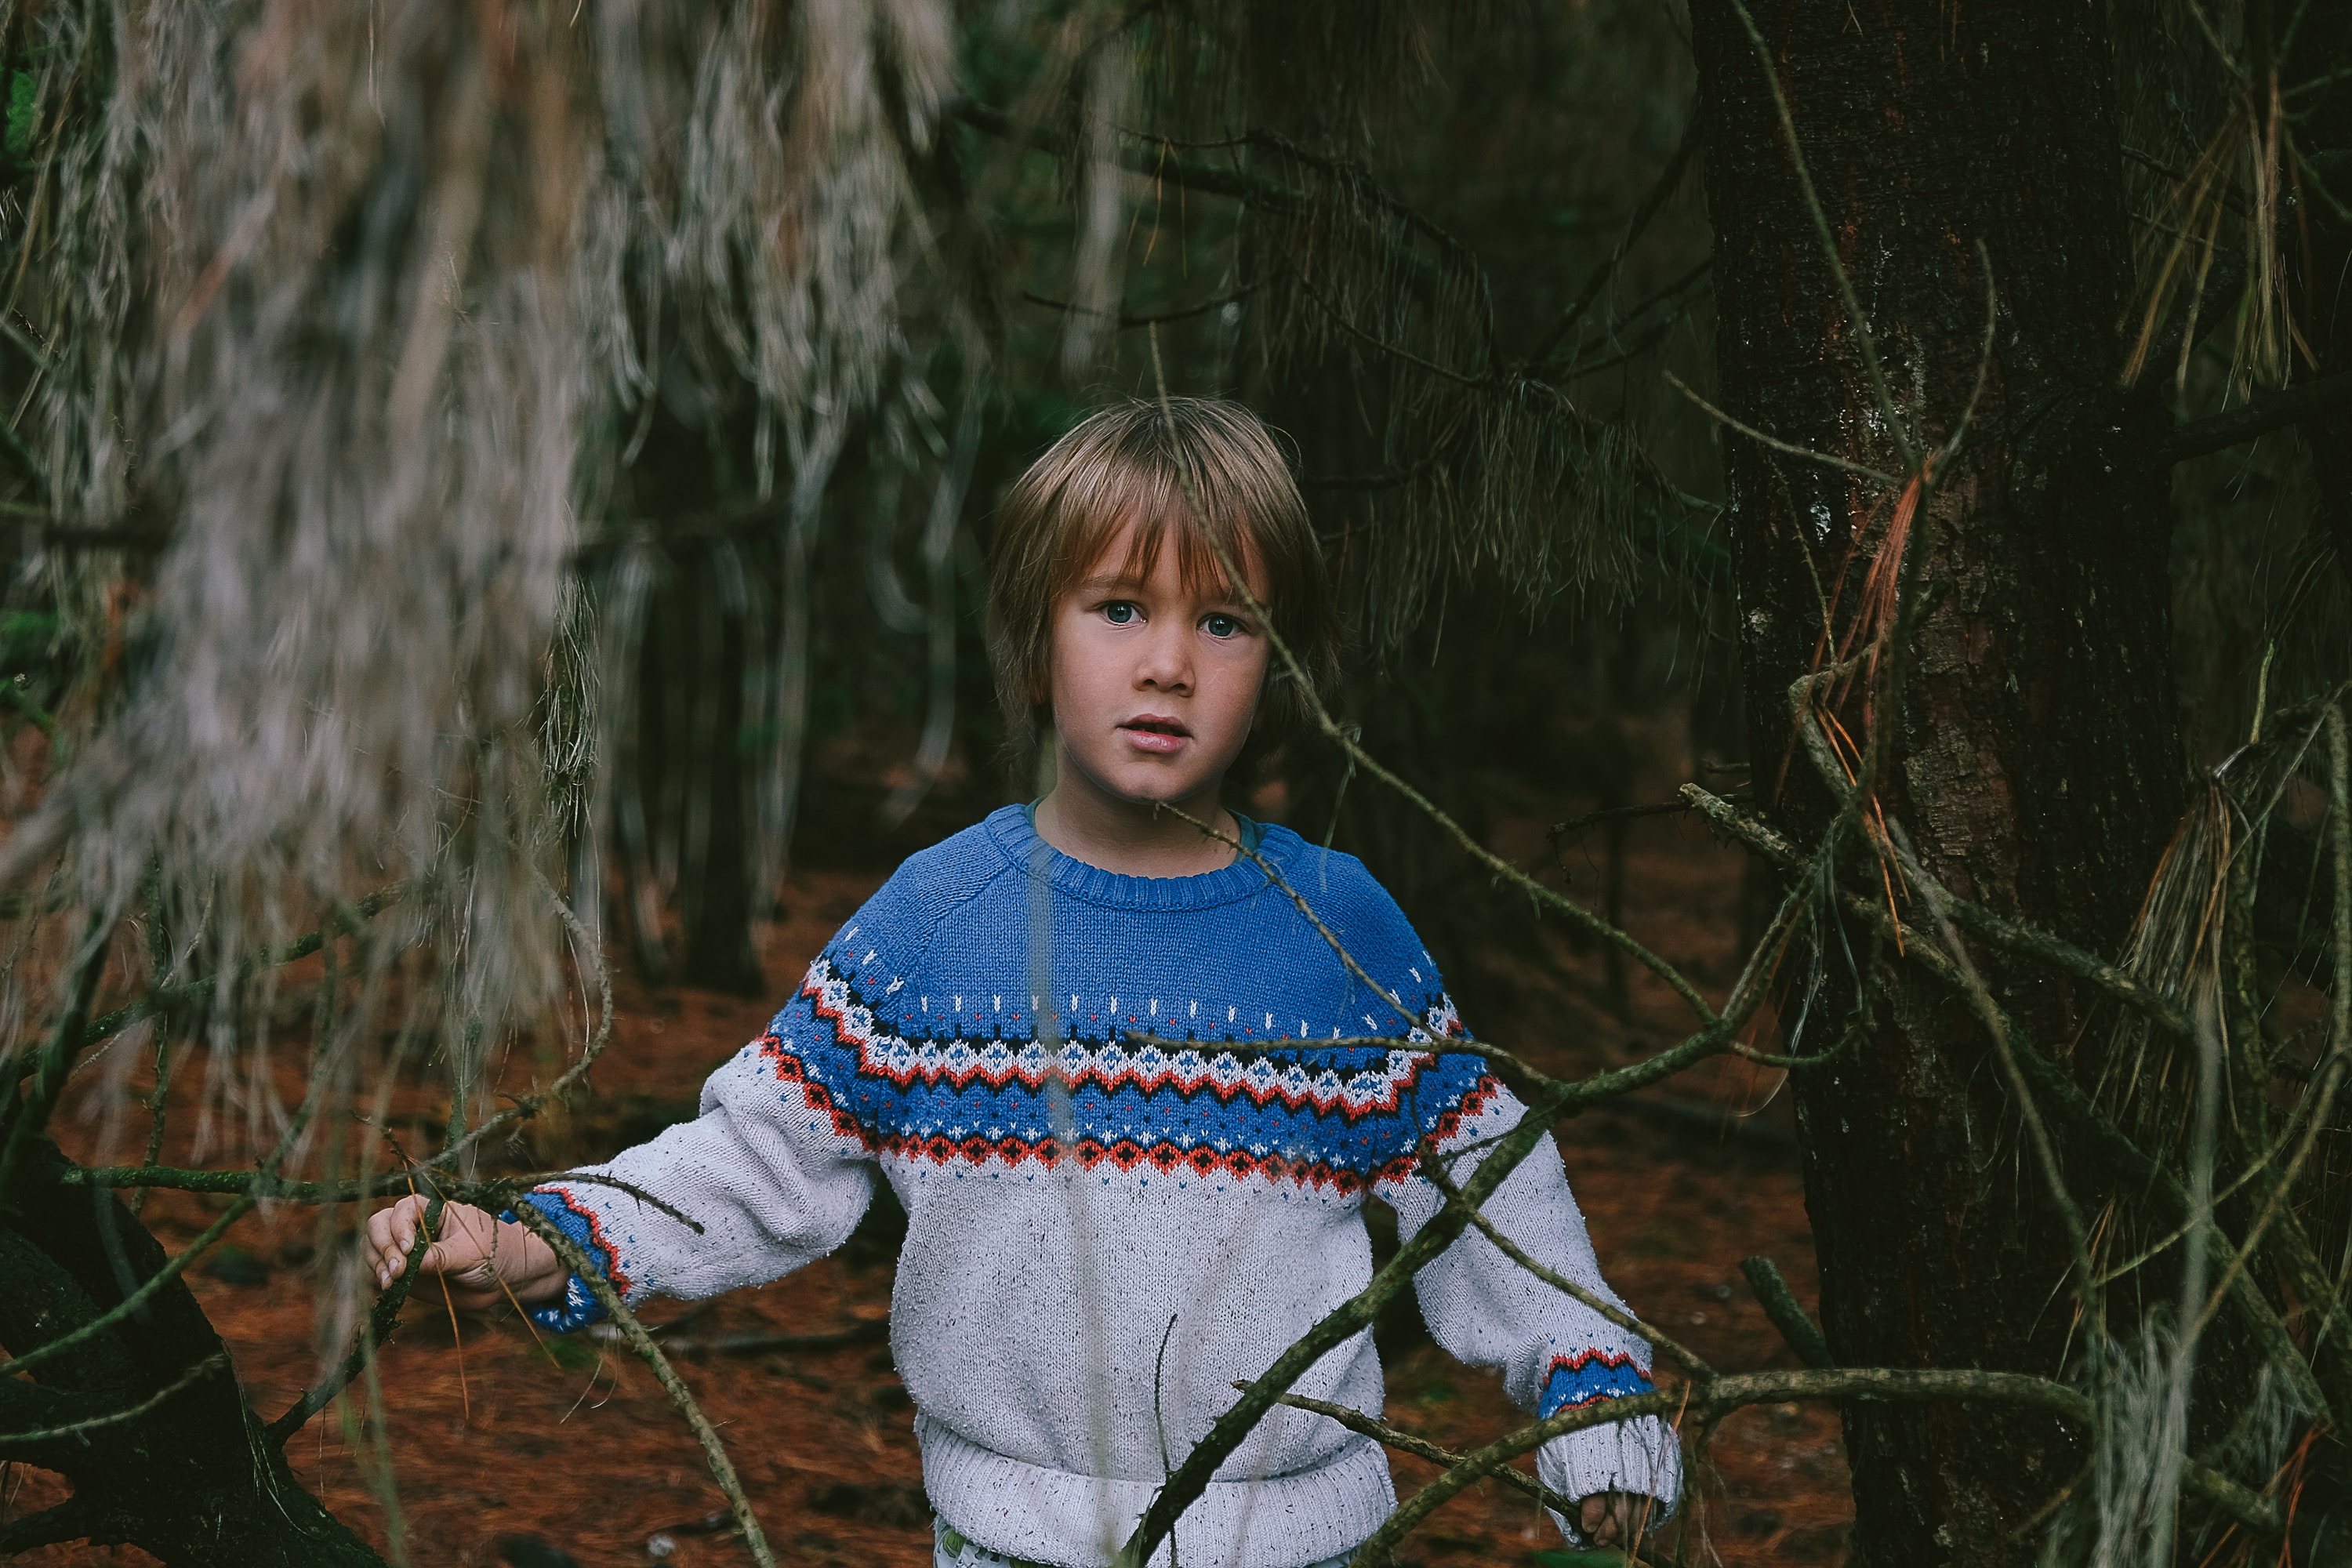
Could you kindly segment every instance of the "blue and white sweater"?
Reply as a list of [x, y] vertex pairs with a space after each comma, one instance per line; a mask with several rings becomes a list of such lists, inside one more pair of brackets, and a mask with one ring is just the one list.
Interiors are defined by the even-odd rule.
[[[926, 1490], [941, 1517], [993, 1552], [1076, 1568], [1108, 1561], [1166, 1474], [1253, 1377], [1370, 1276], [1365, 1198], [1389, 1202], [1407, 1237], [1443, 1205], [1415, 1156], [1424, 1134], [1443, 1151], [1494, 1139], [1524, 1110], [1474, 1053], [1426, 1048], [1465, 1036], [1433, 964], [1401, 911], [1359, 861], [1268, 826], [1259, 851], [1377, 981], [1420, 1015], [1410, 1025], [1355, 978], [1284, 892], [1248, 859], [1202, 876], [1150, 879], [1110, 873], [1055, 852], [1011, 806], [908, 861], [829, 943], [771, 1027], [707, 1080], [698, 1115], [602, 1168], [698, 1220], [701, 1235], [610, 1185], [550, 1183], [532, 1199], [594, 1254], [625, 1299], [704, 1296], [774, 1279], [840, 1246], [886, 1177], [909, 1215], [891, 1310], [892, 1348], [918, 1413]], [[1276, 1406], [1178, 1524], [1178, 1549], [1188, 1568], [1283, 1568], [1343, 1553], [1375, 1529], [1395, 1504], [1384, 1450], [1322, 1415]], [[1648, 1346], [1512, 1264], [1486, 1237], [1468, 1231], [1418, 1277], [1421, 1308], [1437, 1342], [1465, 1362], [1502, 1371], [1511, 1397], [1538, 1413], [1650, 1389]], [[1678, 1447], [1654, 1417], [1572, 1432], [1540, 1450], [1541, 1478], [1571, 1498], [1616, 1489], [1675, 1500]], [[1533, 1256], [1612, 1301], [1549, 1136], [1485, 1205], [1487, 1215]], [[1378, 1414], [1383, 1380], [1368, 1331], [1328, 1352], [1296, 1392]], [[1235, 1056], [1220, 1044], [1388, 1035], [1400, 1045]], [[575, 1328], [599, 1312], [576, 1278], [549, 1326]], [[1482, 1155], [1451, 1163], [1461, 1181]]]

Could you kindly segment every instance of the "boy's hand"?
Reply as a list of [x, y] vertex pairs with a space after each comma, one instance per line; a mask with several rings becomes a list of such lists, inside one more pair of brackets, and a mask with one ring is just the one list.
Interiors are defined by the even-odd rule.
[[1657, 1509], [1656, 1500], [1643, 1494], [1612, 1491], [1591, 1495], [1581, 1500], [1579, 1522], [1585, 1538], [1598, 1545], [1632, 1549], [1647, 1520]]
[[[560, 1297], [569, 1272], [550, 1247], [519, 1223], [500, 1223], [484, 1209], [450, 1203], [443, 1207], [437, 1236], [422, 1256], [420, 1274], [442, 1276], [457, 1306], [471, 1309], [494, 1306], [510, 1292], [524, 1304]], [[402, 1275], [430, 1203], [424, 1195], [409, 1195], [370, 1216], [362, 1258], [379, 1290]]]

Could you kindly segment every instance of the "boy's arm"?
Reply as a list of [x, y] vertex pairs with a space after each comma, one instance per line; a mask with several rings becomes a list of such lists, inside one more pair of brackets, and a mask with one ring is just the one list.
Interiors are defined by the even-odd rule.
[[[872, 1152], [807, 1072], [806, 1056], [830, 1041], [834, 1024], [818, 1012], [814, 990], [805, 985], [763, 1034], [715, 1071], [703, 1086], [699, 1115], [599, 1166], [544, 1184], [525, 1196], [583, 1247], [630, 1303], [654, 1293], [694, 1299], [772, 1279], [827, 1254], [845, 1240], [872, 1199]], [[560, 1301], [531, 1315], [547, 1327], [568, 1331], [603, 1317], [603, 1310], [577, 1277], [568, 1277]]]
[[[1513, 1400], [1547, 1418], [1566, 1407], [1650, 1391], [1649, 1345], [1584, 1304], [1541, 1282], [1475, 1229], [1466, 1231], [1418, 1276], [1416, 1286], [1424, 1317], [1438, 1342], [1461, 1361], [1501, 1370]], [[1564, 1496], [1584, 1500], [1613, 1492], [1648, 1497], [1652, 1524], [1670, 1512], [1679, 1490], [1680, 1452], [1674, 1432], [1655, 1415], [1590, 1426], [1554, 1438], [1538, 1451], [1538, 1475], [1545, 1484]], [[1614, 1305], [1622, 1304], [1603, 1280], [1555, 1144], [1548, 1134], [1484, 1204], [1485, 1215], [1535, 1259]], [[1479, 1145], [1508, 1131], [1526, 1112], [1515, 1097], [1489, 1077], [1470, 1092], [1436, 1142], [1441, 1155], [1461, 1150], [1444, 1167], [1454, 1184], [1467, 1181], [1488, 1151]], [[1379, 1194], [1394, 1207], [1406, 1238], [1435, 1215], [1446, 1200], [1413, 1162], [1409, 1172], [1379, 1183]], [[1555, 1518], [1566, 1533], [1580, 1537], [1577, 1522]]]

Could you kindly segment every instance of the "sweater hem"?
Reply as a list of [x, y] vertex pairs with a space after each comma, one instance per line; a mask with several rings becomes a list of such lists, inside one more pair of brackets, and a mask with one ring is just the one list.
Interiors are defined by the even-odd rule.
[[[1013, 1458], [969, 1439], [928, 1416], [918, 1416], [916, 1428], [922, 1450], [925, 1489], [936, 1512], [973, 1542], [993, 1552], [1065, 1568], [1101, 1568], [1126, 1540], [1159, 1489], [1159, 1483], [1077, 1475]], [[1395, 1498], [1385, 1453], [1370, 1439], [1357, 1439], [1317, 1469], [1254, 1480], [1215, 1480], [1177, 1521], [1173, 1541], [1186, 1568], [1301, 1568], [1346, 1552], [1370, 1535], [1393, 1510]], [[1151, 1568], [1169, 1568], [1175, 1555], [1164, 1541], [1151, 1558]]]

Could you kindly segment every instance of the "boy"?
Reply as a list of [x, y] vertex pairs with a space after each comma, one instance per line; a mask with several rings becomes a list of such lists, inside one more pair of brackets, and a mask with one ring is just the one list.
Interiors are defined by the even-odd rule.
[[[1236, 1054], [1217, 1045], [1393, 1034], [1424, 1047], [1463, 1033], [1432, 963], [1397, 907], [1358, 862], [1234, 813], [1222, 800], [1226, 775], [1303, 724], [1308, 702], [1248, 606], [1263, 605], [1315, 679], [1334, 663], [1319, 549], [1287, 468], [1262, 425], [1237, 405], [1190, 399], [1110, 407], [1078, 425], [1023, 476], [1004, 502], [992, 563], [990, 649], [1016, 753], [1050, 736], [1051, 788], [909, 859], [830, 943], [768, 1031], [709, 1078], [698, 1118], [616, 1158], [608, 1171], [698, 1219], [702, 1236], [611, 1186], [551, 1182], [529, 1198], [599, 1258], [624, 1297], [699, 1296], [773, 1279], [838, 1247], [885, 1176], [909, 1215], [891, 1311], [894, 1354], [914, 1401], [941, 1568], [1025, 1562], [1083, 1568], [1108, 1562], [1165, 1475], [1252, 1377], [1370, 1277], [1364, 1199], [1390, 1202], [1407, 1237], [1443, 1205], [1415, 1156], [1424, 1134], [1448, 1152], [1457, 1182], [1523, 1111], [1473, 1053], [1352, 1048]], [[1336, 1566], [1394, 1506], [1385, 1452], [1324, 1416], [1277, 1406], [1178, 1523], [1178, 1552], [1192, 1568]], [[1466, 1362], [1501, 1369], [1515, 1399], [1539, 1411], [1647, 1390], [1647, 1346], [1525, 1272], [1467, 1232], [1415, 1281], [1436, 1340]], [[1624, 1542], [1675, 1500], [1679, 1450], [1661, 1422], [1648, 1418], [1569, 1433], [1539, 1451], [1545, 1482], [1581, 1503], [1582, 1533]], [[471, 1305], [499, 1300], [500, 1279], [551, 1328], [572, 1329], [600, 1315], [590, 1295], [527, 1229], [456, 1206], [425, 1258]], [[1549, 1138], [1486, 1204], [1487, 1215], [1549, 1267], [1608, 1294]], [[1381, 1376], [1369, 1331], [1319, 1361], [1296, 1391], [1377, 1413]], [[373, 1217], [369, 1246], [380, 1282], [398, 1275], [424, 1205], [411, 1197]], [[1359, 982], [1252, 854], [1294, 889], [1412, 1020]], [[1218, 552], [1244, 575], [1246, 595], [1224, 580]]]

